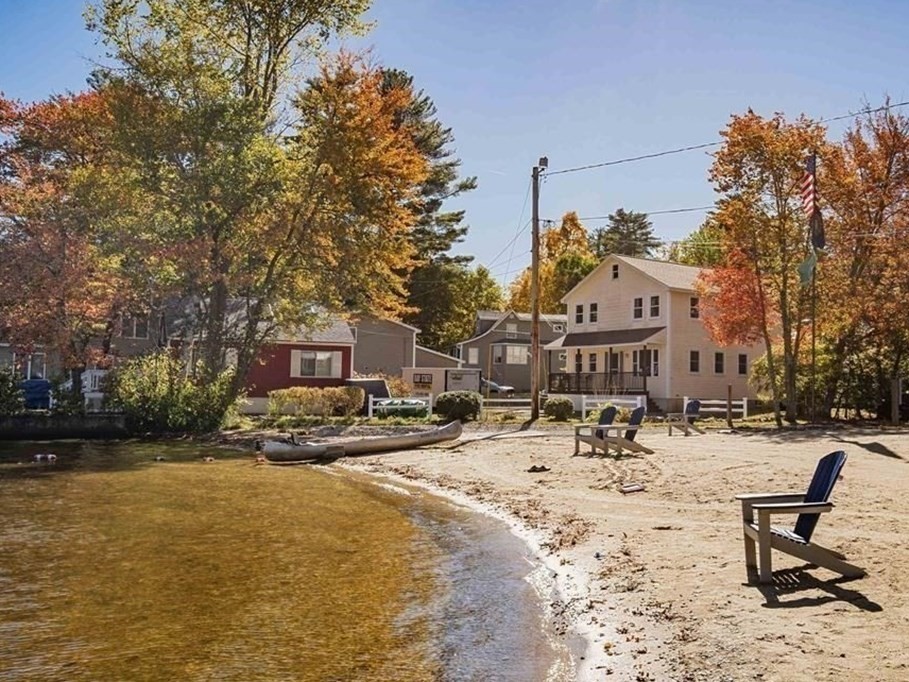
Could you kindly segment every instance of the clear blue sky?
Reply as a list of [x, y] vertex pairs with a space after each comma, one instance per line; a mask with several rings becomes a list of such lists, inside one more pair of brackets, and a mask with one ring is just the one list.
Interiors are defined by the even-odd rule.
[[[750, 107], [766, 116], [775, 111], [825, 118], [858, 110], [865, 101], [877, 106], [888, 93], [895, 103], [908, 99], [906, 29], [909, 24], [909, 3], [896, 0], [827, 0], [820, 2], [688, 0], [376, 0], [369, 15], [378, 25], [356, 48], [371, 45], [377, 62], [408, 71], [437, 104], [441, 119], [453, 129], [465, 173], [479, 176], [479, 189], [456, 203], [467, 210], [470, 233], [458, 252], [473, 254], [501, 281], [509, 281], [529, 260], [529, 229], [524, 230], [511, 248], [506, 248], [531, 217], [529, 202], [523, 211], [532, 166], [545, 154], [553, 170], [714, 141], [732, 114]], [[24, 100], [42, 99], [50, 94], [82, 89], [97, 47], [82, 25], [80, 0], [0, 0], [0, 92]], [[542, 186], [541, 217], [556, 219], [570, 209], [584, 216], [604, 216], [619, 207], [648, 212], [713, 204], [714, 193], [706, 178], [711, 157], [704, 150], [550, 178]], [[698, 226], [704, 213], [653, 215], [656, 235], [665, 240], [681, 239]], [[845, 126], [832, 123], [831, 135], [838, 138]]]

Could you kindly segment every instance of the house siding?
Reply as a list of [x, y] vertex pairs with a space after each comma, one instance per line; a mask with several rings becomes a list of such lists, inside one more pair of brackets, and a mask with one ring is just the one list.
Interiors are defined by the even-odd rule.
[[413, 367], [424, 368], [434, 367], [439, 368], [456, 368], [460, 366], [458, 358], [451, 356], [443, 356], [443, 354], [430, 352], [427, 350], [417, 345], [416, 352], [416, 358]]
[[[319, 344], [304, 344], [282, 343], [263, 347], [259, 354], [259, 359], [250, 369], [246, 382], [247, 393], [250, 398], [265, 398], [270, 391], [296, 386], [324, 387], [345, 385], [345, 380], [352, 376], [351, 367], [352, 350], [351, 346]], [[341, 352], [342, 361], [340, 377], [291, 377], [291, 352], [300, 350], [329, 351]]]
[[391, 321], [368, 317], [364, 317], [355, 324], [357, 339], [354, 355], [354, 371], [361, 375], [384, 374], [391, 376], [401, 376], [403, 367], [412, 367], [415, 363], [416, 330]]
[[[690, 299], [697, 293], [672, 289], [622, 260], [611, 257], [606, 259], [594, 274], [569, 292], [563, 300], [567, 305], [569, 333], [656, 328], [665, 327], [665, 331], [649, 342], [624, 345], [613, 350], [620, 353], [622, 372], [631, 372], [633, 352], [645, 348], [659, 351], [659, 376], [647, 378], [647, 393], [664, 409], [679, 409], [685, 396], [706, 399], [725, 398], [731, 385], [733, 398], [755, 398], [756, 392], [748, 386], [747, 377], [738, 373], [738, 354], [747, 354], [749, 371], [759, 352], [755, 347], [739, 346], [720, 347], [711, 340], [701, 318], [690, 318]], [[560, 351], [550, 351], [552, 372], [574, 372], [577, 348], [567, 347]], [[606, 347], [582, 347], [583, 372], [589, 372], [590, 353], [596, 354], [596, 372], [605, 372]], [[692, 349], [699, 351], [701, 368], [696, 374], [689, 371], [689, 353]], [[723, 374], [714, 373], [714, 355], [717, 351], [725, 354], [725, 365]], [[642, 298], [642, 316], [638, 319], [633, 318], [633, 303], [635, 298]], [[651, 317], [651, 299], [654, 295], [659, 297], [659, 314]], [[589, 317], [591, 302], [597, 305], [598, 321], [591, 324]], [[578, 305], [584, 306], [584, 321], [576, 322], [575, 312]], [[619, 278], [613, 280], [612, 267], [618, 263]], [[558, 358], [563, 351], [567, 355], [563, 361]]]

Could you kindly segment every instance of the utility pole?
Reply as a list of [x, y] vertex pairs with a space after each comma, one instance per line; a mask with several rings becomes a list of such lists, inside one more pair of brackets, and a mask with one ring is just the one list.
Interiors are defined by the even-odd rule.
[[532, 168], [532, 227], [531, 302], [531, 421], [539, 420], [540, 370], [540, 342], [539, 321], [540, 309], [539, 300], [540, 296], [539, 275], [539, 252], [540, 232], [539, 203], [540, 173], [548, 167], [548, 157], [540, 157], [538, 164]]

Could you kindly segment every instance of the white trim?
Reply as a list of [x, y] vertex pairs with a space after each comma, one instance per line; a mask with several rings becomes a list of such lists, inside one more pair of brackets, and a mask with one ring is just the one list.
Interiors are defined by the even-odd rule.
[[[657, 259], [637, 259], [630, 257], [626, 257], [615, 254], [610, 254], [593, 270], [560, 299], [560, 302], [567, 305], [569, 297], [589, 280], [599, 277], [600, 270], [615, 262], [622, 263], [633, 268], [641, 274], [657, 284], [661, 287], [674, 291], [694, 292], [695, 288], [682, 288], [671, 286], [646, 272], [635, 264], [633, 260], [651, 260], [655, 261]], [[703, 271], [705, 268], [699, 268], [669, 261], [666, 262], [679, 267], [691, 267]], [[611, 270], [608, 277], [611, 282]]]

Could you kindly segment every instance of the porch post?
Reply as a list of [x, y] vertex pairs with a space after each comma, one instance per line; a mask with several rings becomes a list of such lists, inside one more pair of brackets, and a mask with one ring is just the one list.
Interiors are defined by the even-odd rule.
[[646, 394], [647, 388], [647, 378], [649, 371], [649, 367], [650, 361], [647, 348], [646, 342], [643, 346], [643, 350], [641, 359], [639, 363], [641, 366], [643, 377], [643, 389]]

